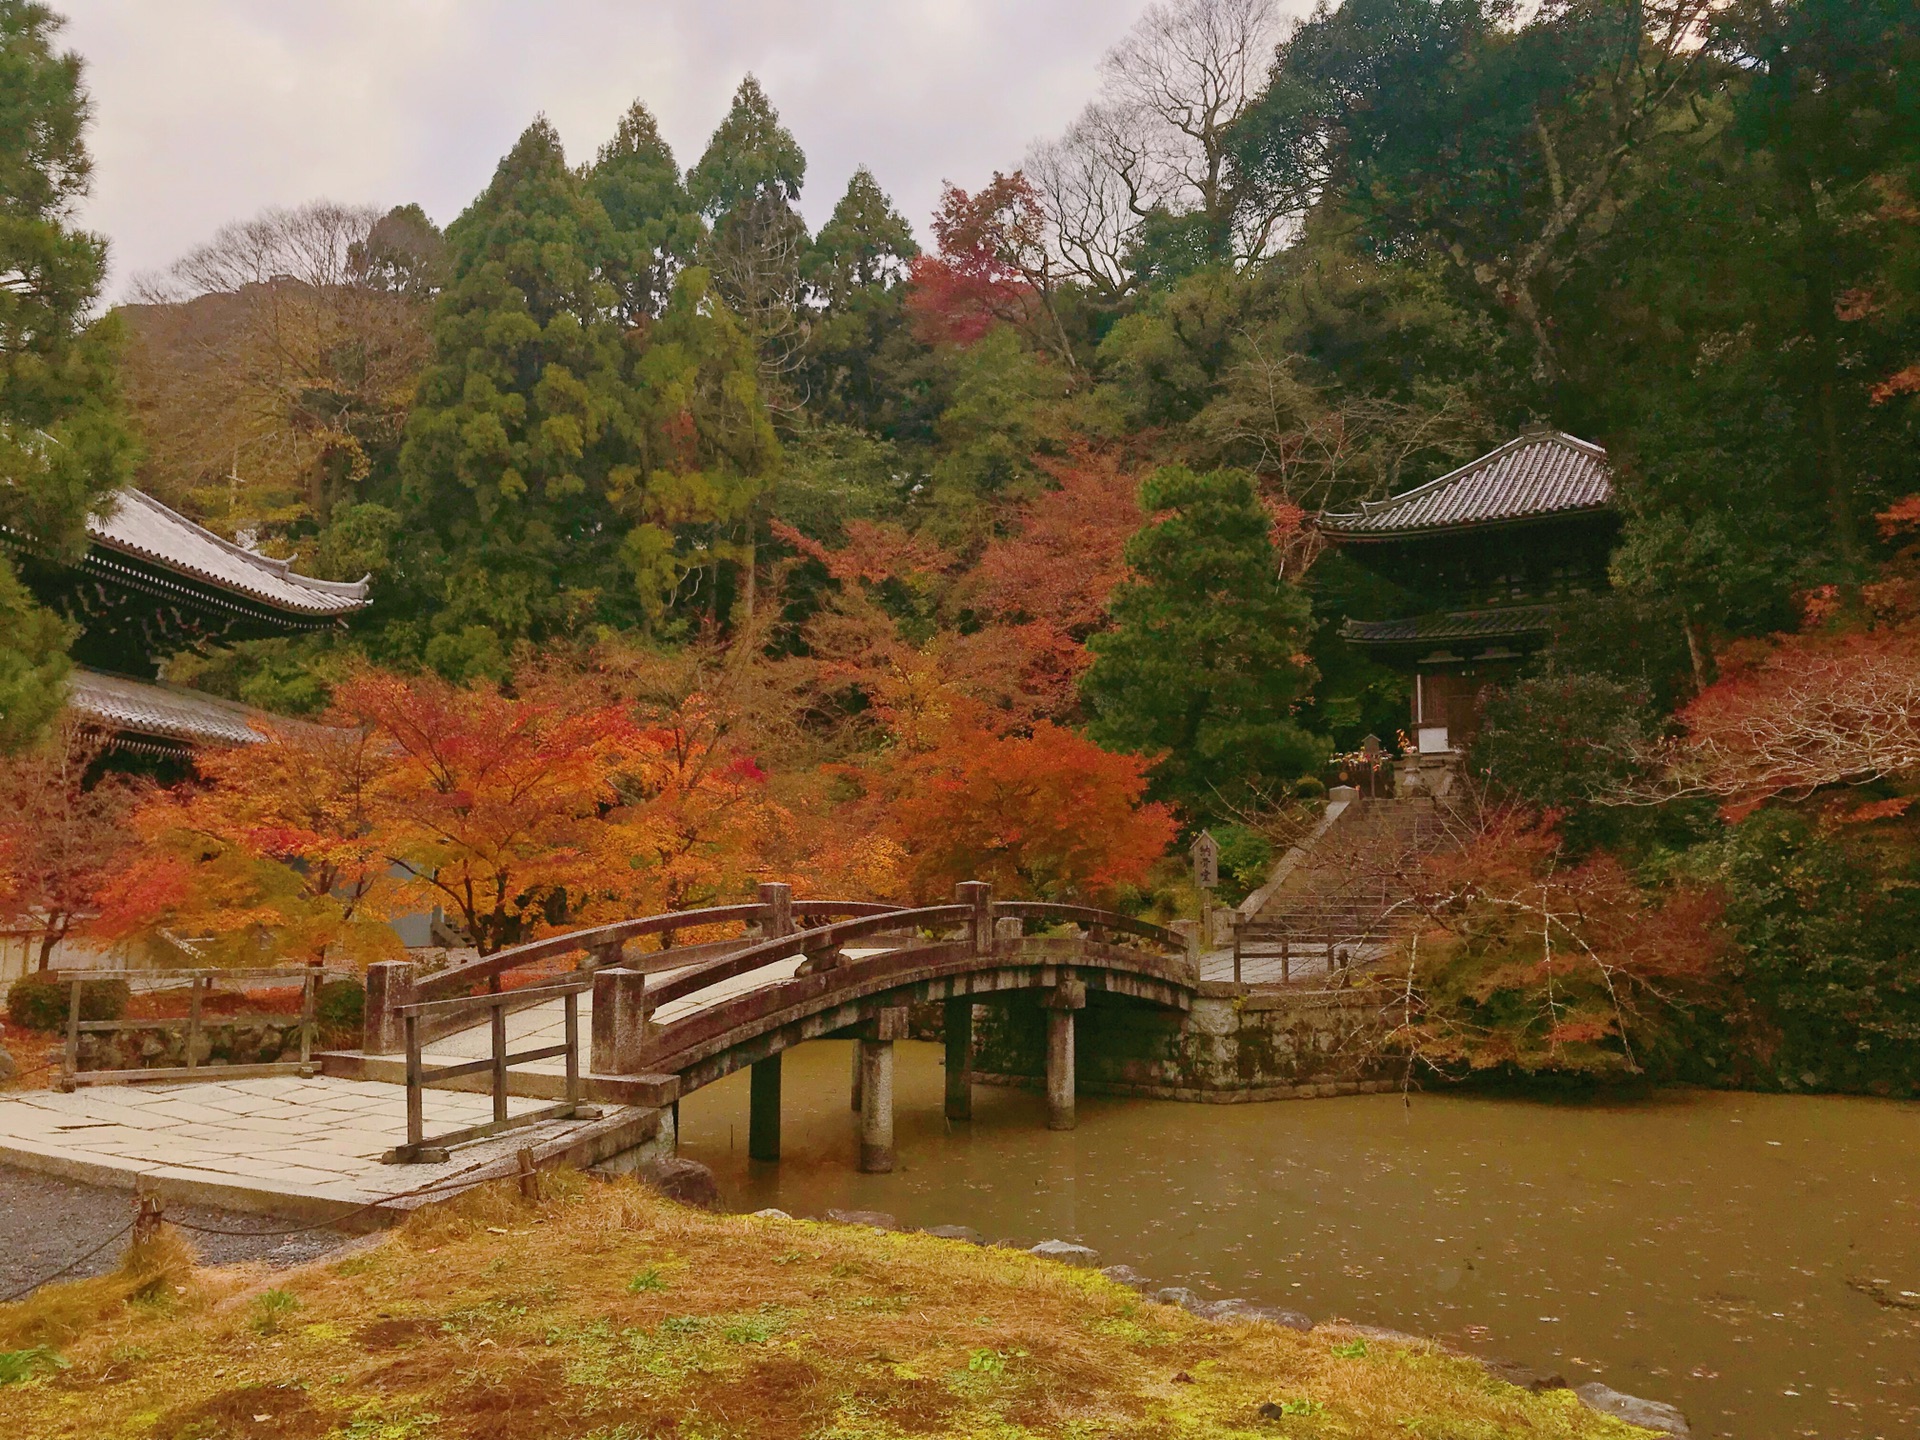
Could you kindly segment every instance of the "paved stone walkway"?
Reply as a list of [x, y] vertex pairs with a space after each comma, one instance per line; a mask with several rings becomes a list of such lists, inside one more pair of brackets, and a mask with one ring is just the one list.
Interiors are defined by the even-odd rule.
[[[358, 1204], [430, 1184], [470, 1169], [475, 1156], [461, 1149], [445, 1164], [383, 1165], [380, 1155], [405, 1137], [405, 1089], [397, 1085], [320, 1077], [273, 1077], [172, 1084], [87, 1087], [72, 1093], [22, 1092], [0, 1097], [0, 1162], [77, 1181], [133, 1188], [144, 1176], [167, 1180], [171, 1189], [196, 1201], [270, 1211], [305, 1202], [307, 1212]], [[423, 1097], [428, 1134], [483, 1123], [491, 1118], [490, 1096], [430, 1090]], [[565, 1133], [576, 1122], [554, 1121], [516, 1133], [517, 1143], [528, 1144]], [[520, 1113], [546, 1102], [510, 1097], [509, 1113]]]

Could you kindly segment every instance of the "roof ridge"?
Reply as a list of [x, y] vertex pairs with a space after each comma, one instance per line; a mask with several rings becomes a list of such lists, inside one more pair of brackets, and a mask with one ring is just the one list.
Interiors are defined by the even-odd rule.
[[97, 551], [160, 565], [178, 575], [192, 577], [292, 615], [338, 615], [364, 608], [369, 601], [371, 575], [354, 582], [325, 580], [296, 572], [293, 559], [280, 560], [239, 544], [186, 517], [144, 491], [128, 485], [116, 490], [87, 520], [88, 537]]
[[[228, 539], [173, 509], [147, 492], [130, 485], [121, 487], [114, 493], [113, 500], [119, 504], [130, 498], [219, 547], [225, 552], [290, 584], [313, 589], [323, 593], [365, 598], [370, 588], [371, 574], [358, 581], [331, 581], [303, 574], [291, 568], [297, 558], [282, 559], [266, 555]], [[95, 516], [89, 515], [89, 528], [92, 532]], [[108, 538], [96, 533], [95, 539]]]
[[1610, 465], [1606, 448], [1561, 430], [1528, 430], [1491, 451], [1422, 484], [1383, 499], [1362, 501], [1357, 511], [1324, 511], [1316, 518], [1323, 529], [1333, 534], [1382, 534], [1397, 530], [1422, 530], [1606, 507], [1611, 501]]
[[1525, 432], [1493, 450], [1438, 477], [1395, 495], [1376, 501], [1361, 501], [1360, 515], [1370, 515], [1415, 499], [1465, 478], [1478, 470], [1488, 466], [1519, 448], [1544, 443], [1560, 444], [1586, 452], [1602, 461], [1608, 456], [1604, 448], [1563, 431], [1544, 430]]

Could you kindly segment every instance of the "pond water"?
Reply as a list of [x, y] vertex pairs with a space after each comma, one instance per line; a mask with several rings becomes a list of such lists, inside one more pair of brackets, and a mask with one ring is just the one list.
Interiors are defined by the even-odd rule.
[[1039, 1095], [977, 1086], [973, 1122], [952, 1126], [943, 1118], [940, 1047], [906, 1042], [896, 1046], [897, 1171], [884, 1177], [857, 1174], [847, 1042], [817, 1042], [786, 1053], [781, 1163], [747, 1161], [747, 1076], [742, 1072], [682, 1102], [682, 1153], [714, 1167], [728, 1207], [818, 1215], [829, 1207], [887, 1210], [912, 1225], [969, 1224], [994, 1239], [1074, 1239], [1166, 1283], [1431, 1335], [1468, 1349], [1681, 1405], [1702, 1437], [1920, 1437], [1920, 1308], [1920, 1239], [1920, 1104], [1859, 1099], [1678, 1092], [1635, 1103], [1573, 1105], [1435, 1094], [1217, 1106], [1081, 1097], [1077, 1131], [1047, 1132]]

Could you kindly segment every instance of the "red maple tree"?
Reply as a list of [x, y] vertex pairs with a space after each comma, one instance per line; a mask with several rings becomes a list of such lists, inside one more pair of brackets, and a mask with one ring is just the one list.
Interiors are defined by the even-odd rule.
[[103, 737], [69, 722], [40, 746], [24, 753], [0, 758], [0, 923], [36, 943], [38, 968], [48, 969], [55, 950], [68, 936], [99, 933], [98, 896], [103, 887], [126, 867], [138, 842], [128, 822], [139, 798], [139, 788], [121, 775], [91, 775], [103, 751]]
[[948, 183], [931, 224], [939, 253], [914, 260], [906, 303], [918, 338], [928, 344], [972, 345], [997, 323], [1011, 325], [1037, 348], [1053, 355], [1070, 373], [1078, 367], [1054, 301], [1058, 281], [1047, 241], [1045, 209], [1038, 192], [1022, 172], [997, 173], [974, 195]]

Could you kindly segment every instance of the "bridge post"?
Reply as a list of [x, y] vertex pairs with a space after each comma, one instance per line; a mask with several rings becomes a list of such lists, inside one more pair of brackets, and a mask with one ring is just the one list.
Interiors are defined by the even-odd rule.
[[984, 882], [963, 882], [956, 886], [956, 903], [970, 907], [973, 912], [968, 922], [971, 953], [976, 956], [989, 956], [995, 953], [995, 933], [993, 909], [993, 886]]
[[893, 1041], [907, 1033], [907, 1011], [903, 1006], [883, 1009], [863, 1027], [858, 1047], [861, 1065], [860, 1170], [864, 1173], [890, 1173], [894, 1166], [893, 1081]]
[[1076, 1088], [1075, 1012], [1086, 1005], [1085, 984], [1075, 979], [1064, 979], [1046, 996], [1047, 1027], [1046, 1086], [1049, 1130], [1072, 1130], [1077, 1124], [1075, 1101]]
[[973, 1040], [974, 1005], [969, 995], [947, 998], [944, 1008], [945, 1063], [945, 1115], [951, 1121], [970, 1121], [972, 1117], [971, 1098], [971, 1059]]
[[760, 922], [761, 934], [766, 940], [796, 933], [793, 919], [791, 886], [780, 882], [766, 882], [758, 885], [758, 899], [763, 909], [763, 916]]
[[750, 1159], [760, 1161], [779, 1161], [781, 1145], [781, 1054], [777, 1053], [753, 1064], [750, 1069], [750, 1096], [748, 1153]]
[[363, 1052], [370, 1055], [397, 1054], [405, 1049], [403, 1018], [397, 1013], [398, 1007], [412, 1002], [416, 971], [412, 961], [370, 963], [366, 975], [362, 1046]]
[[650, 1027], [650, 1007], [646, 995], [646, 975], [639, 971], [616, 966], [596, 970], [592, 977], [590, 1064], [592, 1073], [610, 1075], [639, 1073], [643, 1068]]

